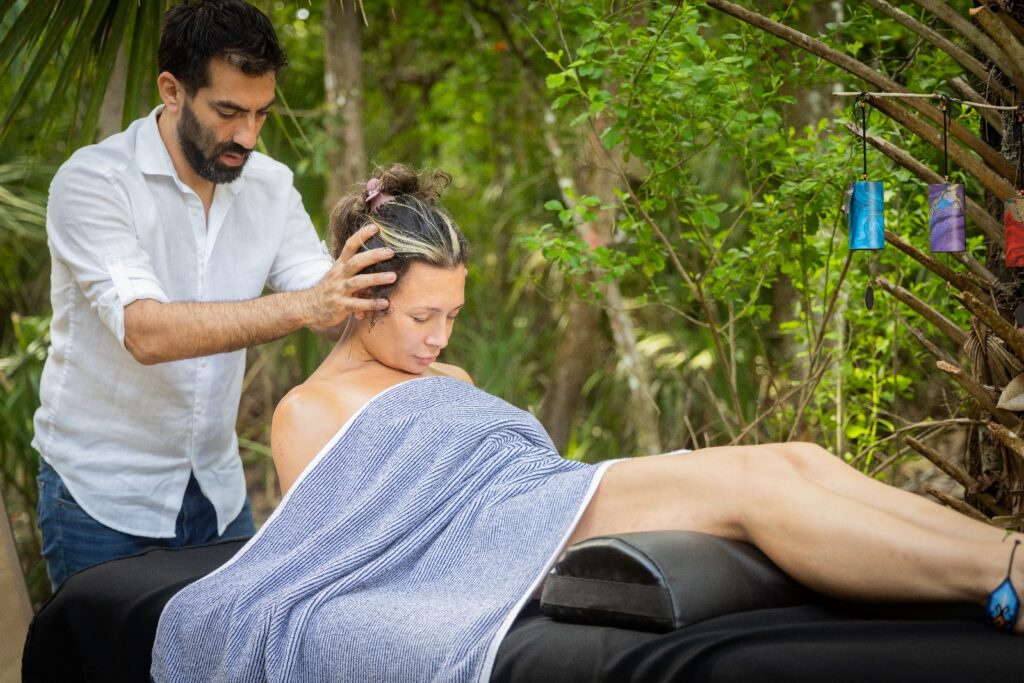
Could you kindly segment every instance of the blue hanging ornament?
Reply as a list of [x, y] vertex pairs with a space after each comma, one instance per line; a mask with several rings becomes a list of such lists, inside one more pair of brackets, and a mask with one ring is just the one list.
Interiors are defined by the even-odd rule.
[[851, 250], [876, 250], [883, 249], [885, 244], [884, 231], [884, 186], [882, 182], [861, 180], [853, 184], [853, 192], [850, 204], [849, 225], [849, 246]]
[[[867, 114], [866, 105], [867, 93], [863, 93], [857, 102], [861, 109], [863, 174], [860, 181], [852, 183], [852, 192], [849, 198], [849, 247], [852, 251], [884, 249], [885, 244], [884, 207], [884, 186], [881, 181], [867, 181], [867, 131], [866, 124]], [[873, 288], [869, 282], [865, 292], [865, 305], [870, 311], [874, 304]]]

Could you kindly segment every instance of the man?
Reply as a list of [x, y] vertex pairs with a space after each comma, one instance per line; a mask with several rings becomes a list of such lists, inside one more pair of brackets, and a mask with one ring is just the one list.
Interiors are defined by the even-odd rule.
[[[234, 430], [248, 346], [278, 338], [304, 326], [326, 331], [340, 326], [352, 311], [385, 308], [388, 302], [358, 297], [359, 289], [391, 281], [392, 274], [356, 275], [361, 268], [391, 256], [382, 249], [355, 257], [355, 240], [334, 264], [322, 248], [286, 167], [252, 150], [275, 97], [276, 74], [287, 62], [267, 16], [241, 0], [203, 0], [174, 7], [165, 15], [160, 45], [158, 87], [163, 105], [119, 134], [76, 152], [59, 170], [50, 188], [47, 229], [52, 261], [52, 347], [43, 372], [33, 445], [41, 455], [38, 518], [49, 575], [55, 588], [73, 571], [153, 545], [179, 546], [250, 534], [254, 532]], [[278, 293], [260, 296], [267, 284]]]

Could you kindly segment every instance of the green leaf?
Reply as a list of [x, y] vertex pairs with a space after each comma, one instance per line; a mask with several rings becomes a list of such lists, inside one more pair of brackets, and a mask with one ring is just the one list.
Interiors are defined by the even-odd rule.
[[547, 75], [545, 80], [546, 84], [549, 89], [556, 89], [564, 84], [566, 77], [565, 71], [560, 73]]

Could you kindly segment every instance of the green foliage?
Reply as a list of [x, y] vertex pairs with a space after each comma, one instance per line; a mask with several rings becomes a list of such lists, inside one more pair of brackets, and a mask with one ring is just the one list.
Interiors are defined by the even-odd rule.
[[[59, 120], [68, 127], [71, 149], [91, 141], [98, 125], [100, 110], [119, 50], [123, 49], [127, 59], [124, 122], [132, 120], [147, 106], [153, 87], [160, 18], [168, 5], [167, 0], [150, 0], [141, 3], [112, 0], [58, 0], [25, 0], [0, 6], [0, 21], [4, 31], [0, 38], [0, 77], [13, 72], [18, 85], [0, 113], [0, 145], [15, 130], [20, 120], [31, 119], [45, 127]], [[61, 95], [74, 87], [85, 97], [66, 99]], [[37, 97], [43, 89], [50, 97]], [[34, 111], [24, 117], [26, 107]]]
[[[697, 6], [650, 2], [632, 16], [617, 14], [612, 6], [564, 2], [557, 5], [562, 41], [545, 52], [553, 67], [545, 80], [552, 106], [572, 126], [597, 130], [606, 148], [623, 150], [631, 183], [621, 197], [615, 244], [593, 249], [572, 231], [590, 207], [547, 202], [557, 219], [534, 232], [526, 242], [575, 279], [588, 270], [619, 282], [636, 301], [656, 304], [637, 314], [647, 334], [672, 341], [647, 346], [666, 429], [697, 402], [673, 389], [674, 383], [694, 387], [709, 381], [702, 411], [688, 412], [690, 440], [809, 438], [836, 450], [868, 469], [878, 443], [908, 421], [926, 417], [929, 383], [921, 380], [927, 369], [904, 341], [893, 303], [881, 294], [874, 312], [859, 304], [871, 275], [883, 274], [927, 301], [941, 301], [943, 283], [894, 250], [854, 255], [849, 273], [841, 277], [847, 257], [845, 218], [840, 212], [847, 183], [859, 177], [859, 145], [839, 123], [820, 122], [802, 131], [786, 126], [786, 109], [796, 104], [787, 83], [803, 89], [840, 79], [833, 69], [809, 58], [764, 59], [778, 50], [774, 40], [735, 24], [724, 33]], [[893, 65], [891, 76], [925, 92], [959, 70], [945, 55], [917, 56], [920, 68], [905, 69], [916, 40], [896, 25], [879, 32], [877, 17], [859, 7], [842, 24], [832, 25], [828, 42], [875, 64]], [[924, 185], [871, 152], [869, 173], [888, 184], [887, 225], [917, 247], [927, 251], [927, 215]], [[876, 132], [939, 166], [935, 153], [877, 114], [868, 122]], [[780, 280], [795, 294], [791, 302], [772, 299]], [[732, 383], [740, 400], [738, 412], [725, 401]], [[659, 355], [702, 361], [660, 364]], [[964, 112], [964, 124], [976, 124], [974, 112]], [[962, 309], [949, 315], [966, 326]], [[724, 350], [716, 352], [714, 327]]]
[[35, 523], [35, 511], [37, 498], [36, 477], [38, 470], [38, 460], [30, 445], [33, 435], [32, 418], [39, 401], [39, 383], [48, 344], [49, 319], [45, 317], [12, 317], [13, 343], [6, 355], [0, 357], [0, 388], [2, 392], [3, 408], [0, 412], [0, 481], [18, 544], [21, 549], [20, 555], [33, 602], [39, 604], [49, 593], [49, 585], [40, 555], [40, 539]]

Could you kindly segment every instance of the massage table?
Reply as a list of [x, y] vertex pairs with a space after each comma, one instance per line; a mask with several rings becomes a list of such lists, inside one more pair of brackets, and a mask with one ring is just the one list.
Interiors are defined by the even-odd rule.
[[[943, 605], [861, 604], [828, 600], [795, 583], [752, 546], [689, 532], [651, 532], [590, 539], [567, 550], [546, 580], [541, 599], [528, 602], [502, 641], [490, 679], [495, 682], [526, 683], [717, 681], [901, 681], [1016, 681], [1024, 678], [1024, 640], [996, 631], [983, 622], [981, 605]], [[150, 653], [162, 607], [178, 590], [224, 564], [246, 541], [237, 540], [184, 549], [155, 549], [93, 567], [71, 576], [33, 618], [23, 656], [23, 683], [91, 681], [149, 681]]]

